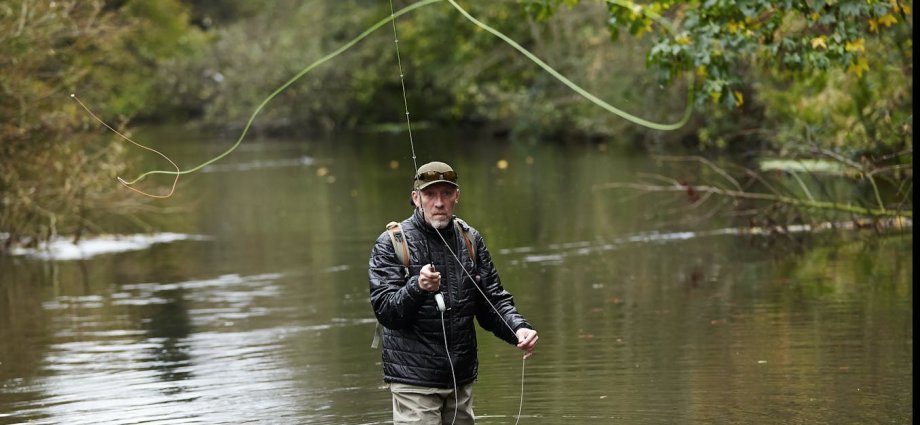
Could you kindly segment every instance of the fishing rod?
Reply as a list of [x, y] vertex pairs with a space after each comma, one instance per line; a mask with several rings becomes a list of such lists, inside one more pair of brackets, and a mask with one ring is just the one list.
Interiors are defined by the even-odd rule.
[[[411, 131], [411, 122], [405, 85], [405, 76], [402, 66], [396, 22], [396, 17], [392, 0], [389, 0], [394, 38], [395, 49], [405, 110], [408, 137], [413, 161], [413, 166], [416, 173], [418, 169], [413, 137]], [[447, 307], [442, 294], [439, 289], [434, 296], [441, 318], [442, 332], [444, 339], [445, 352], [450, 366], [455, 399], [453, 417], [451, 424], [455, 423], [457, 417], [459, 402], [459, 395], [456, 376], [450, 354], [449, 343], [447, 337], [445, 314]], [[514, 336], [515, 330], [491, 301], [482, 289], [446, 240], [440, 230], [435, 227], [435, 232], [465, 275], [509, 330]], [[523, 409], [525, 368], [527, 355], [522, 358], [520, 402], [515, 424], [519, 423]], [[469, 19], [478, 25], [483, 26], [480, 22], [476, 20], [452, 0], [448, 0]], [[413, 191], [420, 200], [421, 192], [417, 189], [418, 185], [413, 183]], [[507, 40], [526, 53], [524, 49], [509, 39]], [[494, 30], [489, 30], [503, 38], [504, 35]], [[424, 217], [424, 209], [420, 201], [419, 207]], [[434, 265], [430, 264], [431, 270], [436, 271]]]
[[[407, 132], [411, 150], [413, 163], [413, 170], [418, 170], [417, 161], [417, 156], [415, 151], [411, 128], [411, 122], [405, 85], [405, 76], [401, 61], [401, 57], [399, 49], [399, 41], [396, 23], [396, 15], [394, 9], [392, 0], [389, 0], [389, 4], [391, 13], [391, 19], [394, 37], [394, 43], [400, 80], [402, 96], [404, 102]], [[445, 350], [448, 360], [450, 366], [455, 398], [453, 419], [452, 424], [455, 422], [459, 403], [459, 399], [456, 376], [450, 354], [444, 315], [447, 310], [443, 295], [438, 291], [434, 296], [441, 318], [442, 331], [444, 336]], [[417, 185], [413, 184], [413, 191], [420, 199], [421, 193], [416, 189]], [[430, 269], [435, 270], [433, 263]]]
[[[402, 96], [404, 102], [407, 132], [412, 155], [414, 175], [418, 172], [417, 158], [414, 146], [414, 141], [412, 136], [410, 115], [405, 85], [405, 75], [402, 66], [399, 48], [399, 40], [396, 23], [396, 15], [394, 9], [392, 0], [389, 0], [396, 56], [399, 73]], [[444, 315], [447, 309], [446, 304], [439, 288], [434, 297], [440, 314], [443, 338], [445, 351], [450, 369], [453, 387], [454, 399], [454, 410], [451, 425], [455, 423], [457, 416], [459, 404], [459, 394], [456, 375], [450, 353], [449, 342], [447, 337], [446, 322]], [[413, 191], [418, 199], [421, 199], [421, 192], [417, 189], [418, 185], [413, 181]], [[424, 211], [421, 200], [419, 201], [419, 207], [422, 211], [424, 217]], [[434, 265], [431, 263], [431, 269], [435, 270]], [[439, 236], [441, 232], [435, 229]], [[462, 269], [462, 263], [459, 263]], [[444, 245], [447, 246], [446, 240]]]

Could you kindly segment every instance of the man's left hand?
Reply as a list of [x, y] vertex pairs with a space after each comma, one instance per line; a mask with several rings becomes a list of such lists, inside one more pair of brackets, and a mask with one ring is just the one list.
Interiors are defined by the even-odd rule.
[[518, 339], [517, 347], [525, 352], [524, 359], [528, 358], [532, 355], [538, 339], [537, 331], [526, 328], [521, 328], [516, 331], [516, 335]]

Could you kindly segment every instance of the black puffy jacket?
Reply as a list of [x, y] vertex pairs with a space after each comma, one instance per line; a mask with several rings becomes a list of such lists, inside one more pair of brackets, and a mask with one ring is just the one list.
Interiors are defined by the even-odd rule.
[[[470, 238], [475, 245], [478, 259], [474, 264], [463, 238], [452, 223], [440, 231], [444, 241], [422, 217], [417, 208], [414, 215], [400, 223], [409, 246], [409, 275], [396, 255], [387, 231], [377, 237], [369, 262], [370, 299], [376, 318], [383, 327], [383, 342], [382, 361], [385, 381], [430, 387], [452, 388], [451, 368], [445, 348], [445, 339], [439, 310], [432, 294], [420, 288], [417, 282], [421, 267], [430, 263], [441, 273], [441, 291], [448, 309], [444, 314], [444, 326], [450, 358], [453, 362], [457, 386], [474, 381], [478, 370], [477, 349], [474, 316], [482, 327], [511, 344], [517, 344], [516, 329], [531, 327], [516, 310], [511, 294], [504, 290], [489, 253], [479, 232], [469, 227]], [[462, 266], [480, 282], [479, 286], [502, 316], [496, 313], [445, 246], [444, 240], [462, 261]]]

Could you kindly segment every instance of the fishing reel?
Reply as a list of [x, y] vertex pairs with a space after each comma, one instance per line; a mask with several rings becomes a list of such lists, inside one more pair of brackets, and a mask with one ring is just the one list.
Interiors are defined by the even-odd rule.
[[438, 310], [443, 313], [447, 310], [443, 295], [439, 292], [437, 293], [436, 293], [434, 297], [437, 304]]

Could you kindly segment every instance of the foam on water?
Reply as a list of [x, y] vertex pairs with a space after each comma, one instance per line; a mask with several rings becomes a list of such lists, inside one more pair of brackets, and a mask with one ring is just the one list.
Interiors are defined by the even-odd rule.
[[15, 256], [27, 256], [47, 260], [72, 260], [87, 259], [99, 255], [141, 250], [146, 249], [155, 244], [187, 240], [208, 240], [208, 236], [173, 233], [156, 233], [154, 234], [113, 235], [103, 235], [84, 239], [75, 244], [70, 239], [58, 238], [46, 243], [41, 244], [35, 248], [28, 248], [16, 247], [11, 250], [11, 254]]

